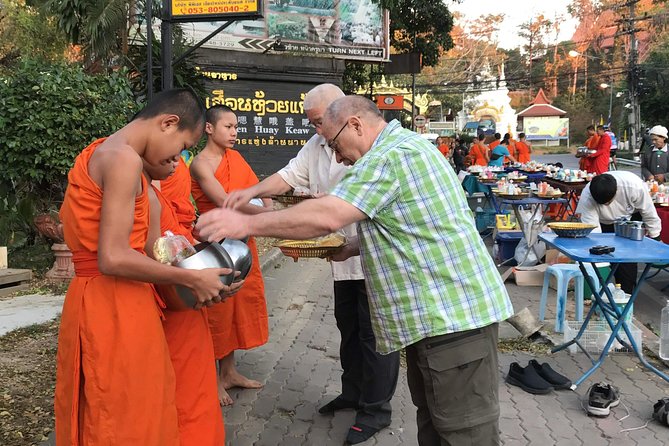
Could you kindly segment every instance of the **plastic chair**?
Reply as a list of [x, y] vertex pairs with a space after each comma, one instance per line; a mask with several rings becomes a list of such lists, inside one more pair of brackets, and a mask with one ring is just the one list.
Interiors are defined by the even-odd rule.
[[[556, 264], [548, 267], [545, 273], [540, 305], [539, 316], [539, 321], [544, 321], [549, 286], [551, 276], [555, 276], [557, 281], [556, 315], [555, 328], [555, 332], [562, 333], [564, 330], [564, 323], [566, 316], [566, 305], [568, 284], [572, 278], [575, 282], [574, 286], [576, 313], [576, 321], [583, 321], [583, 290], [584, 278], [577, 264]], [[599, 287], [599, 282], [591, 265], [586, 265], [589, 274], [593, 279], [597, 287]]]

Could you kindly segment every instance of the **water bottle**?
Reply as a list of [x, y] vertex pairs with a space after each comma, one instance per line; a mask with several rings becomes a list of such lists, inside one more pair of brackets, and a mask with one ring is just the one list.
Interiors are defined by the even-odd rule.
[[663, 309], [661, 315], [660, 340], [660, 349], [659, 354], [660, 358], [665, 360], [669, 360], [669, 300], [667, 300], [667, 305]]

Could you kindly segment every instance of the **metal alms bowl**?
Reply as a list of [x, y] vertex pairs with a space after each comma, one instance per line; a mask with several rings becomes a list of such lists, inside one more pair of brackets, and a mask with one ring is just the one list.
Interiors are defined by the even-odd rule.
[[234, 265], [234, 270], [240, 272], [240, 275], [234, 279], [235, 282], [240, 281], [245, 279], [249, 272], [253, 263], [253, 260], [251, 251], [246, 243], [240, 240], [232, 239], [226, 239], [220, 244], [229, 255]]
[[[220, 276], [221, 282], [228, 287], [234, 280], [234, 264], [228, 253], [217, 243], [212, 243], [204, 242], [195, 246], [197, 253], [175, 264], [176, 267], [188, 269], [199, 270], [209, 268], [229, 268], [233, 270], [230, 274]], [[175, 311], [181, 311], [192, 309], [197, 304], [197, 299], [189, 288], [178, 285], [174, 287], [177, 293], [171, 292], [160, 293], [165, 300], [168, 309]]]

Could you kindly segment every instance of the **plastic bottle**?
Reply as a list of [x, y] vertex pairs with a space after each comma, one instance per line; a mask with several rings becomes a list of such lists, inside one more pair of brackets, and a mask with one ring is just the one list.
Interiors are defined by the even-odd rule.
[[659, 354], [660, 358], [665, 360], [669, 360], [669, 300], [667, 300], [667, 305], [663, 309], [661, 315], [660, 340], [660, 348]]

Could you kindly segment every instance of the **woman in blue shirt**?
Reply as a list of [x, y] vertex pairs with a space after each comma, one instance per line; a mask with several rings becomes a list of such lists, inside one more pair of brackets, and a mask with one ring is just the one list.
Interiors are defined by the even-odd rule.
[[508, 135], [505, 135], [505, 137], [500, 144], [493, 149], [490, 154], [490, 159], [487, 166], [502, 167], [504, 162], [504, 158], [507, 157], [514, 163], [516, 162], [515, 158], [511, 155], [508, 149], [509, 141]]

